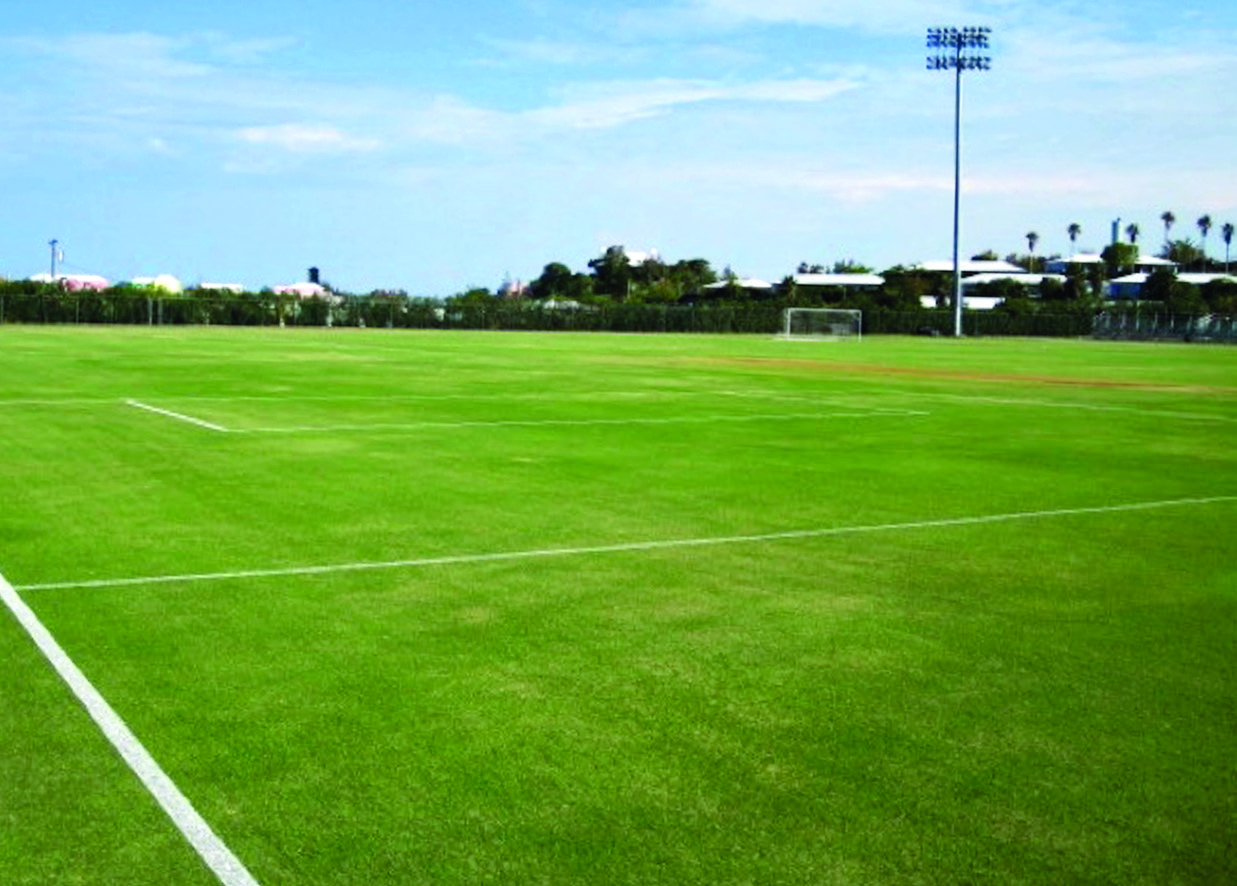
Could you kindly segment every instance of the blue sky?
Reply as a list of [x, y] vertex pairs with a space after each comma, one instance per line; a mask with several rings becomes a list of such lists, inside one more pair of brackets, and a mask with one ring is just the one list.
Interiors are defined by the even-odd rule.
[[1163, 242], [1162, 211], [1178, 216], [1173, 236], [1199, 237], [1193, 221], [1206, 212], [1216, 221], [1207, 250], [1222, 257], [1219, 226], [1237, 218], [1237, 16], [1219, 0], [1109, 2], [914, 0], [665, 0], [631, 3], [506, 0], [502, 2], [231, 2], [192, 4], [16, 0], [0, 22], [0, 179], [8, 204], [0, 219], [0, 276], [24, 277], [47, 269], [49, 239], [62, 241], [67, 270], [124, 279], [171, 272], [187, 282], [238, 282], [254, 287], [299, 281], [311, 264], [348, 292], [390, 287], [433, 296], [537, 276], [546, 263], [559, 260], [579, 270], [611, 244], [661, 252], [667, 260], [702, 257], [743, 274], [778, 280], [800, 263], [852, 258], [879, 268], [950, 255], [952, 199], [952, 76], [925, 70], [924, 30], [931, 25], [987, 25], [993, 29], [993, 71], [964, 77], [962, 251], [1025, 251], [1027, 230], [1040, 233], [1039, 253], [1068, 252], [1067, 225], [1082, 225], [1079, 247], [1102, 248], [1114, 217], [1139, 224], [1149, 251]]

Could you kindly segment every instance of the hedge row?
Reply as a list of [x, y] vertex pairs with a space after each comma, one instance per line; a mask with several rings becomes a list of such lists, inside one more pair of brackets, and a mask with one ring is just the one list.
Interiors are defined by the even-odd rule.
[[[318, 298], [302, 300], [267, 293], [253, 293], [232, 297], [151, 297], [126, 293], [67, 293], [46, 290], [38, 293], [0, 293], [0, 323], [287, 326], [630, 332], [778, 334], [783, 327], [782, 307], [768, 304], [683, 306], [679, 305], [614, 304], [551, 308], [537, 301], [499, 301], [446, 304], [431, 300], [388, 297], [348, 297], [336, 302]], [[1041, 314], [1018, 315], [992, 311], [964, 313], [964, 334], [972, 336], [1038, 336], [1077, 337], [1092, 334], [1093, 317], [1076, 314]], [[867, 310], [863, 316], [864, 334], [953, 334], [953, 313], [939, 309], [904, 312]]]

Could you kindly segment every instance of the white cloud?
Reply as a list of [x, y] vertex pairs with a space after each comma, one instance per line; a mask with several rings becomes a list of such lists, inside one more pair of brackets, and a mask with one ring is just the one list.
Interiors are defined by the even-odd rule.
[[841, 80], [822, 81], [801, 79], [729, 84], [704, 81], [658, 80], [596, 84], [576, 88], [564, 103], [527, 112], [521, 115], [528, 122], [547, 128], [586, 129], [613, 127], [666, 112], [676, 107], [705, 102], [737, 101], [748, 102], [821, 102], [854, 88], [855, 84]]
[[954, 0], [871, 0], [861, 3], [833, 0], [691, 0], [689, 6], [705, 19], [725, 23], [783, 23], [882, 30], [891, 29], [900, 31], [910, 26], [919, 31], [925, 22], [953, 21], [970, 14], [974, 5]]
[[330, 125], [282, 124], [278, 125], [245, 127], [237, 131], [236, 136], [241, 142], [251, 145], [274, 147], [295, 154], [332, 154], [374, 150], [382, 145], [378, 140], [353, 137]]

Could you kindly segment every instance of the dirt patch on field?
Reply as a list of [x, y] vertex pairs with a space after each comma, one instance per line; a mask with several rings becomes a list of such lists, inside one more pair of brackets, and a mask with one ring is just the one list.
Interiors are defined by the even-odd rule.
[[1063, 376], [1051, 376], [889, 366], [868, 364], [831, 362], [826, 363], [808, 360], [736, 357], [732, 358], [703, 358], [695, 362], [716, 365], [724, 365], [778, 369], [801, 369], [809, 371], [872, 376], [974, 381], [1000, 383], [1008, 382], [1043, 385], [1171, 391], [1177, 393], [1199, 393], [1230, 394], [1237, 393], [1237, 388], [1222, 386], [1206, 386]]

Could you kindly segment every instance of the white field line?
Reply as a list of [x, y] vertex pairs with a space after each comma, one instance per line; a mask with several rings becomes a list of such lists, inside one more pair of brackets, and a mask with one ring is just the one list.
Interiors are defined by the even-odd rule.
[[185, 422], [217, 432], [228, 433], [229, 429], [219, 425], [197, 418], [180, 413], [156, 407], [137, 400], [130, 399], [125, 401], [127, 405], [140, 409]]
[[824, 419], [923, 416], [931, 413], [914, 410], [875, 409], [858, 412], [808, 413], [794, 413], [660, 417], [613, 419], [577, 419], [430, 421], [398, 423], [344, 424], [337, 425], [240, 428], [224, 429], [233, 434], [277, 434], [345, 432], [350, 431], [437, 429], [502, 427], [611, 426], [658, 425], [793, 420], [820, 420]]
[[[1212, 414], [1129, 406], [1077, 403], [1065, 401], [1040, 400], [1020, 398], [1003, 398], [975, 395], [965, 395], [882, 388], [873, 390], [865, 394], [844, 395], [852, 399], [875, 394], [883, 396], [898, 395], [914, 398], [942, 399], [1003, 405], [1081, 410], [1086, 411], [1135, 413], [1140, 415], [1231, 423], [1237, 422], [1237, 417]], [[833, 397], [818, 397], [757, 391], [722, 391], [718, 393], [736, 397], [791, 402], [804, 402], [842, 404], [846, 401]]]
[[468, 393], [446, 394], [389, 394], [367, 395], [245, 395], [223, 396], [176, 396], [172, 399], [181, 402], [319, 402], [414, 401], [593, 401], [611, 399], [694, 397], [710, 393], [706, 391], [671, 390], [644, 390], [640, 391], [595, 391], [572, 393], [542, 393], [484, 394]]
[[907, 392], [902, 392], [913, 396], [940, 399], [967, 401], [1005, 405], [1083, 410], [1088, 411], [1133, 413], [1146, 416], [1212, 421], [1230, 423], [1237, 422], [1237, 417], [1173, 410], [1166, 410], [1133, 406], [1074, 403], [1063, 401], [1037, 400], [1017, 398], [1002, 398], [973, 395], [959, 395], [940, 393]]
[[[645, 390], [640, 391], [596, 391], [567, 394], [534, 393], [530, 392], [510, 394], [388, 394], [366, 395], [234, 395], [206, 396], [159, 393], [148, 395], [149, 399], [170, 399], [176, 402], [223, 402], [356, 402], [379, 401], [602, 401], [609, 399], [661, 398], [697, 397], [711, 393], [707, 391], [679, 390]], [[0, 399], [0, 408], [78, 406], [110, 405], [117, 401], [116, 397], [84, 397], [80, 398], [28, 398]]]
[[84, 675], [10, 584], [0, 575], [0, 597], [56, 671], [66, 683], [113, 746], [203, 860], [225, 886], [257, 886], [257, 882], [240, 861], [219, 838], [110, 705]]
[[375, 562], [364, 562], [298, 567], [44, 583], [19, 586], [22, 591], [102, 588], [231, 580], [237, 579], [317, 575], [347, 572], [385, 570], [602, 554], [755, 543], [986, 524], [1085, 515], [1094, 515], [1237, 502], [1237, 495], [1139, 502], [1104, 506], [1018, 512], [896, 523], [847, 526], [746, 535], [662, 540], [605, 545], [472, 554]]

